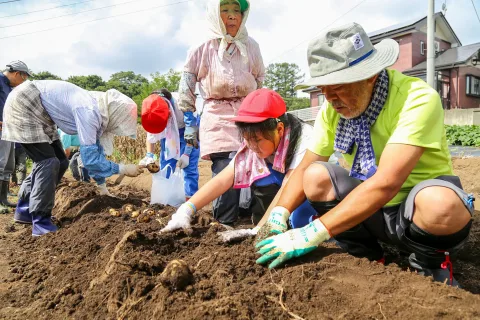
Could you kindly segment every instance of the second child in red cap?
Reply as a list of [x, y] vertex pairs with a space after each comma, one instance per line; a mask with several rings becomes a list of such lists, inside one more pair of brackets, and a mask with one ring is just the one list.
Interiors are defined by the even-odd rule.
[[252, 213], [252, 222], [258, 226], [253, 229], [228, 231], [222, 234], [225, 241], [244, 236], [254, 236], [259, 228], [266, 223], [277, 225], [278, 233], [286, 231], [289, 223], [294, 229], [306, 225], [316, 213], [307, 201], [288, 217], [283, 217], [281, 213], [274, 217], [266, 215], [267, 209], [275, 206], [277, 197], [289, 176], [302, 159], [306, 151], [313, 129], [310, 125], [302, 122], [294, 116], [286, 113], [286, 104], [279, 94], [269, 89], [258, 89], [248, 95], [242, 103], [237, 116], [233, 119], [240, 133], [243, 143], [235, 157], [228, 166], [204, 186], [187, 202], [182, 205], [172, 217], [165, 228], [160, 232], [166, 232], [182, 228], [189, 229], [191, 220], [196, 212], [231, 188], [246, 188], [251, 187], [255, 203]]
[[184, 188], [187, 199], [197, 192], [198, 188], [199, 173], [198, 169], [199, 153], [199, 149], [186, 142], [185, 135], [185, 126], [183, 118], [183, 113], [179, 111], [175, 100], [170, 92], [165, 89], [160, 89], [152, 92], [142, 103], [142, 126], [147, 132], [147, 154], [145, 158], [141, 160], [140, 165], [145, 165], [154, 162], [154, 143], [160, 141], [160, 165], [161, 169], [167, 168], [167, 179], [177, 165], [183, 170], [184, 176]]

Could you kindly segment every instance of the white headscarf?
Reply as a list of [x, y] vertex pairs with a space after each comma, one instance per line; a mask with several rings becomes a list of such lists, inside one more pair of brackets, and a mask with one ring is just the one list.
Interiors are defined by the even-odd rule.
[[250, 5], [249, 0], [245, 0], [249, 3], [247, 10], [243, 12], [242, 22], [237, 35], [233, 37], [227, 34], [226, 28], [221, 18], [220, 9], [220, 4], [221, 0], [209, 0], [207, 7], [207, 19], [209, 23], [210, 34], [209, 39], [221, 39], [220, 46], [218, 52], [220, 61], [223, 61], [224, 54], [229, 43], [234, 43], [240, 52], [243, 59], [244, 63], [248, 63], [249, 59], [248, 57], [246, 44], [248, 37], [248, 33], [245, 24], [249, 15]]
[[113, 142], [115, 136], [128, 136], [135, 139], [136, 137], [137, 123], [137, 106], [134, 101], [127, 96], [115, 89], [111, 89], [106, 92], [90, 91], [89, 92], [97, 101], [102, 118], [102, 126], [103, 132], [99, 138], [101, 146], [104, 148], [105, 154], [110, 155], [112, 154], [114, 149]]

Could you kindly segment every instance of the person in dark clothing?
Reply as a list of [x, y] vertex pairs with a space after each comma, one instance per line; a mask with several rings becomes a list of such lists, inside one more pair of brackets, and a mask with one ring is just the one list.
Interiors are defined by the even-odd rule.
[[[14, 207], [17, 205], [9, 202], [7, 198], [9, 188], [10, 178], [15, 168], [15, 158], [14, 143], [8, 141], [0, 140], [0, 213], [8, 213], [9, 211], [8, 207]], [[13, 87], [20, 85], [32, 75], [25, 62], [18, 61], [13, 61], [6, 65], [6, 70], [2, 73], [0, 73], [0, 136], [2, 132], [3, 118], [3, 109], [7, 98]]]

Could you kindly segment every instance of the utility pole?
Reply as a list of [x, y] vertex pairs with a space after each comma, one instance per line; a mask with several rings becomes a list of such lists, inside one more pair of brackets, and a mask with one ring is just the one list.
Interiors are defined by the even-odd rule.
[[427, 28], [427, 78], [426, 76], [427, 82], [431, 87], [435, 88], [435, 55], [436, 57], [435, 50], [435, 21], [434, 14], [435, 0], [428, 0]]

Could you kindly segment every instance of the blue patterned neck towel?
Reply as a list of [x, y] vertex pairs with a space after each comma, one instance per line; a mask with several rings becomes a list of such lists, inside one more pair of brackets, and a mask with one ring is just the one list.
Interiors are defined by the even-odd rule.
[[347, 119], [341, 118], [338, 123], [334, 145], [335, 150], [341, 153], [346, 153], [351, 154], [355, 143], [357, 145], [357, 149], [350, 173], [350, 176], [364, 181], [374, 175], [377, 169], [375, 155], [370, 134], [370, 129], [378, 117], [387, 99], [389, 84], [389, 78], [385, 69], [379, 75], [375, 83], [372, 98], [368, 107], [359, 117], [352, 119]]

